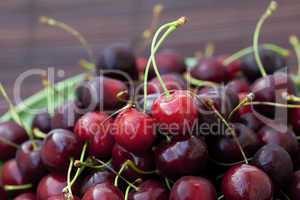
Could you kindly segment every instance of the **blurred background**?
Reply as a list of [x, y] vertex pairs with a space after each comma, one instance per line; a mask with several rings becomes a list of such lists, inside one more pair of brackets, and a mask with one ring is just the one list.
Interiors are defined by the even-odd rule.
[[[269, 3], [269, 0], [165, 0], [158, 1], [152, 0], [1, 0], [0, 5], [0, 80], [6, 86], [8, 93], [12, 95], [12, 87], [17, 76], [28, 69], [34, 68], [41, 69], [49, 67], [57, 67], [66, 71], [66, 77], [81, 72], [78, 62], [79, 58], [86, 58], [86, 54], [77, 41], [71, 36], [60, 30], [39, 24], [38, 20], [41, 15], [49, 16], [62, 21], [80, 31], [90, 43], [96, 55], [109, 44], [122, 42], [134, 45], [151, 22], [153, 6], [158, 3], [162, 3], [164, 7], [161, 23], [178, 18], [180, 15], [189, 17], [189, 23], [172, 35], [164, 46], [172, 48], [187, 56], [193, 56], [196, 51], [202, 50], [208, 42], [213, 42], [216, 47], [216, 54], [225, 53], [230, 54], [252, 44], [252, 35], [257, 21]], [[300, 35], [300, 0], [278, 0], [279, 8], [272, 18], [264, 25], [261, 40], [265, 42], [272, 42], [290, 48], [288, 37], [292, 34]], [[32, 77], [24, 82], [22, 90], [24, 97], [28, 96], [42, 88], [40, 77]], [[0, 103], [0, 114], [6, 109], [1, 98]]]

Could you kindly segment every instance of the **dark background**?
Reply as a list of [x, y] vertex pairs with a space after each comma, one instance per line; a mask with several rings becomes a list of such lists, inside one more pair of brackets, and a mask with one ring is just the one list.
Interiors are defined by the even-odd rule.
[[[167, 0], [163, 1], [145, 0], [1, 0], [0, 5], [0, 80], [7, 87], [8, 93], [12, 96], [12, 87], [17, 76], [28, 69], [54, 67], [66, 70], [68, 76], [81, 72], [81, 70], [77, 63], [79, 58], [86, 58], [86, 54], [75, 39], [62, 31], [38, 24], [38, 16], [43, 15], [50, 16], [63, 21], [79, 30], [89, 41], [96, 54], [110, 44], [117, 42], [133, 43], [150, 23], [153, 5], [159, 2], [163, 3], [165, 10], [162, 18], [162, 22], [175, 19], [183, 15], [189, 17], [189, 23], [175, 33], [168, 41], [165, 46], [177, 49], [181, 53], [191, 57], [195, 51], [203, 49], [207, 42], [213, 42], [216, 46], [216, 53], [232, 53], [241, 48], [251, 45], [253, 30], [258, 19], [268, 4], [269, 0]], [[263, 28], [261, 41], [274, 43], [289, 47], [288, 38], [291, 33], [300, 36], [300, 0], [277, 0], [280, 6], [278, 10]], [[24, 96], [28, 96], [42, 88], [39, 77], [33, 77], [24, 82], [22, 91]], [[5, 104], [1, 98], [0, 103], [0, 113], [5, 109]]]

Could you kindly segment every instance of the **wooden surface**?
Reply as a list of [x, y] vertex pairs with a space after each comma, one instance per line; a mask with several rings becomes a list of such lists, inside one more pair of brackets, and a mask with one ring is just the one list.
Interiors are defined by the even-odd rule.
[[[60, 69], [66, 70], [66, 77], [81, 71], [78, 65], [78, 58], [85, 58], [86, 54], [74, 38], [59, 30], [40, 25], [37, 18], [41, 15], [50, 16], [63, 21], [81, 31], [97, 54], [105, 47], [116, 42], [134, 43], [150, 22], [152, 6], [159, 1], [149, 0], [1, 0], [0, 5], [0, 80], [8, 89], [9, 94], [12, 95], [12, 88], [17, 77], [23, 72], [29, 69], [36, 68], [41, 69], [54, 66]], [[165, 7], [162, 21], [173, 19], [183, 15], [189, 17], [189, 23], [174, 34], [166, 43], [167, 47], [175, 48], [183, 54], [191, 56], [194, 52], [203, 48], [207, 42], [215, 42], [217, 49], [217, 53], [231, 53], [243, 47], [251, 45], [252, 35], [257, 20], [268, 4], [268, 0], [167, 0], [161, 1]], [[280, 5], [278, 10], [263, 28], [262, 41], [273, 42], [288, 47], [288, 35], [293, 34], [300, 36], [300, 0], [277, 0]], [[22, 86], [22, 96], [28, 96], [41, 88], [40, 80], [36, 75], [26, 80]], [[1, 99], [0, 112], [4, 110], [6, 106]]]

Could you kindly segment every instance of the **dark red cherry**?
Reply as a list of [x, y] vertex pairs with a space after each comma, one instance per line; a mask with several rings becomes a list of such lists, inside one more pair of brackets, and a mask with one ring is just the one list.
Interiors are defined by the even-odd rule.
[[[140, 154], [134, 154], [128, 151], [124, 148], [117, 144], [115, 144], [113, 149], [112, 152], [112, 164], [115, 170], [119, 171], [121, 167], [127, 160], [131, 160], [135, 165], [138, 168], [145, 171], [153, 171], [155, 168], [154, 157], [152, 153], [148, 152]], [[133, 181], [138, 178], [143, 177], [143, 175], [137, 172], [130, 168], [127, 168], [122, 174], [122, 176]]]
[[[146, 57], [138, 57], [136, 60], [136, 62], [139, 74], [144, 74], [144, 73], [148, 60]], [[153, 78], [154, 73], [152, 76]]]
[[289, 121], [293, 128], [293, 129], [297, 135], [300, 135], [300, 108], [292, 108], [294, 109], [290, 109], [289, 112]]
[[[215, 137], [213, 141], [210, 141], [209, 148], [210, 155], [216, 160], [220, 161], [221, 162], [236, 162], [242, 160], [243, 158], [241, 151], [236, 142], [234, 138], [229, 131], [227, 129], [225, 135], [216, 138]], [[230, 124], [232, 125], [234, 129], [238, 139], [247, 157], [250, 157], [254, 155], [256, 151], [260, 148], [261, 145], [259, 140], [256, 134], [250, 129], [244, 125], [239, 123], [233, 123], [235, 124]], [[218, 132], [221, 133], [222, 135], [222, 132]]]
[[124, 200], [124, 196], [122, 192], [116, 187], [109, 183], [101, 183], [103, 184], [98, 184], [91, 188], [86, 192], [81, 200], [120, 200]]
[[99, 184], [107, 182], [109, 183], [113, 183], [115, 176], [114, 174], [108, 171], [99, 171], [91, 174], [84, 178], [84, 179], [81, 185], [81, 194], [87, 193], [86, 192], [87, 190], [96, 185]]
[[48, 111], [41, 111], [34, 116], [32, 124], [32, 128], [36, 128], [43, 132], [43, 133], [47, 133], [51, 131], [52, 127], [51, 125], [52, 123], [52, 119]]
[[165, 187], [164, 188], [163, 184], [158, 181], [149, 179], [151, 180], [144, 181], [139, 187], [139, 190], [131, 193], [129, 196], [129, 200], [168, 200], [169, 198], [169, 193]]
[[8, 200], [8, 194], [7, 193], [1, 185], [0, 188], [0, 197], [4, 200]]
[[278, 127], [276, 130], [270, 127], [266, 126], [265, 126], [261, 128], [257, 134], [259, 139], [260, 139], [263, 144], [275, 144], [279, 145], [285, 149], [291, 156], [292, 157], [296, 155], [298, 147], [298, 144], [297, 139], [294, 132], [286, 127], [285, 126], [281, 127]]
[[[265, 69], [267, 74], [273, 74], [274, 72], [287, 66], [285, 58], [284, 58], [275, 52], [264, 48], [260, 47], [259, 54], [263, 65]], [[245, 56], [241, 59], [241, 70], [247, 79], [251, 82], [252, 82], [261, 77], [261, 74], [254, 55], [253, 53], [252, 53]]]
[[167, 133], [175, 135], [176, 134], [181, 134], [192, 133], [193, 128], [198, 121], [198, 100], [190, 91], [186, 90], [175, 90], [168, 96], [163, 94], [156, 99], [153, 104], [152, 109], [152, 113], [153, 117], [159, 125], [160, 130]]
[[[168, 73], [170, 74], [165, 74], [161, 75], [161, 78], [164, 82], [168, 90], [182, 90], [187, 89], [187, 84], [186, 82], [180, 74], [172, 73]], [[148, 92], [149, 94], [156, 93], [162, 93], [164, 92], [162, 87], [160, 83], [158, 78], [153, 78], [148, 84]]]
[[255, 154], [255, 155], [252, 161], [252, 164], [256, 166], [265, 172], [272, 179], [276, 186], [284, 186], [289, 183], [293, 174], [293, 163], [291, 158], [288, 152], [284, 149], [278, 145], [274, 144], [268, 144], [264, 146]]
[[41, 149], [41, 157], [43, 162], [46, 166], [52, 170], [55, 170], [62, 171], [66, 170], [69, 164], [69, 160], [72, 156], [76, 158], [79, 154], [81, 150], [82, 144], [79, 140], [75, 134], [67, 130], [61, 129], [54, 129], [49, 133], [45, 139]]
[[[229, 77], [228, 76], [228, 80], [231, 80], [237, 77], [241, 71], [241, 62], [240, 60], [236, 60], [232, 62], [226, 66], [225, 67], [228, 73], [227, 73]], [[223, 63], [226, 58], [228, 58], [228, 55], [221, 55], [223, 56], [218, 56], [218, 58], [216, 58], [220, 61], [219, 62]]]
[[213, 200], [217, 199], [216, 189], [215, 188], [210, 181], [204, 178], [200, 177], [189, 176], [185, 176], [176, 181], [176, 182], [172, 188], [170, 196], [170, 200]]
[[[52, 196], [48, 198], [46, 199], [48, 200], [66, 200], [65, 194], [59, 194], [57, 195]], [[75, 196], [73, 196], [73, 200], [79, 200], [81, 199]]]
[[48, 198], [53, 196], [62, 194], [62, 190], [67, 186], [67, 177], [64, 175], [59, 174], [55, 173], [52, 173], [42, 178], [39, 183], [37, 189], [37, 199], [40, 200], [48, 200]]
[[[16, 123], [15, 122], [7, 121], [9, 122], [4, 122], [0, 123], [0, 139], [6, 140], [8, 141], [16, 144], [20, 144], [27, 140], [28, 138], [27, 134], [24, 128], [23, 128]], [[4, 160], [3, 161], [14, 157], [16, 150], [17, 150], [16, 147], [9, 145], [0, 140], [0, 160]]]
[[250, 112], [242, 113], [239, 117], [237, 121], [240, 123], [244, 124], [247, 127], [256, 132], [257, 131], [263, 126], [263, 122], [258, 119], [255, 114], [251, 111]]
[[59, 107], [55, 112], [53, 117], [52, 118], [52, 123], [51, 128], [54, 129], [67, 129], [73, 131], [76, 121], [78, 120], [81, 115], [80, 111], [76, 106], [74, 102], [75, 101], [68, 101], [68, 102]]
[[218, 59], [214, 58], [206, 58], [208, 59], [204, 59], [200, 60], [198, 66], [192, 68], [191, 72], [190, 72], [192, 77], [200, 80], [209, 81], [219, 83], [227, 82], [229, 77], [228, 75], [228, 71], [226, 70], [226, 66], [223, 65]]
[[14, 198], [14, 200], [37, 200], [36, 195], [33, 193], [24, 193], [22, 194], [21, 194]]
[[117, 143], [125, 148], [129, 151], [136, 153], [144, 152], [150, 149], [156, 137], [154, 119], [148, 115], [133, 108], [129, 108], [119, 113], [114, 122], [114, 127], [113, 131], [115, 140]]
[[2, 184], [5, 185], [23, 185], [28, 183], [28, 177], [24, 176], [21, 172], [18, 167], [15, 159], [7, 161], [3, 164], [1, 171]]
[[296, 200], [300, 199], [300, 186], [299, 188], [300, 182], [300, 170], [299, 170], [295, 172], [294, 173], [292, 178], [292, 182], [290, 186], [289, 187], [289, 194], [290, 194], [292, 199], [290, 200]]
[[242, 79], [237, 79], [230, 81], [227, 85], [227, 87], [232, 91], [237, 94], [242, 93], [249, 93], [250, 88], [249, 84], [246, 80]]
[[156, 149], [155, 152], [156, 167], [163, 176], [171, 177], [172, 178], [186, 175], [197, 174], [201, 173], [206, 167], [208, 157], [208, 153], [206, 144], [200, 139], [194, 136], [189, 137], [176, 138], [171, 142], [167, 144], [161, 146]]
[[76, 89], [76, 105], [81, 108], [90, 111], [98, 110], [99, 111], [109, 111], [114, 110], [124, 105], [124, 103], [119, 100], [117, 96], [120, 92], [129, 90], [128, 89], [125, 83], [121, 81], [115, 79], [109, 78], [102, 76], [98, 76], [92, 80], [81, 83]]
[[18, 167], [22, 174], [28, 178], [28, 180], [33, 181], [39, 180], [46, 172], [46, 169], [42, 161], [41, 156], [41, 151], [42, 141], [35, 140], [34, 142], [35, 146], [34, 148], [32, 141], [27, 141], [21, 145], [16, 154], [16, 160]]
[[111, 46], [104, 49], [99, 58], [97, 65], [97, 75], [102, 75], [124, 81], [129, 81], [128, 79], [130, 78], [134, 80], [138, 80], [138, 69], [136, 63], [136, 59], [133, 50], [127, 46], [123, 44], [115, 44]]
[[225, 199], [232, 200], [272, 200], [273, 198], [273, 188], [272, 183], [269, 177], [261, 170], [254, 166], [246, 164], [240, 164], [242, 165], [237, 165], [229, 169], [225, 174], [222, 181], [222, 190]]

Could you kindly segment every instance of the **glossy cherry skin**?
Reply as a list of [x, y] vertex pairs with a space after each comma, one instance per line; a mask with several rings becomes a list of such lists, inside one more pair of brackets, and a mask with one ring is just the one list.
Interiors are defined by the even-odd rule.
[[[153, 104], [155, 101], [160, 95], [161, 94], [155, 93], [153, 94], [151, 94], [147, 95], [146, 103], [146, 107], [145, 112], [150, 115], [151, 115], [151, 111]], [[144, 98], [140, 98], [138, 101], [138, 104], [136, 106], [138, 110], [143, 111], [144, 109]]]
[[263, 122], [258, 119], [252, 111], [248, 112], [240, 114], [239, 118], [237, 120], [238, 122], [243, 124], [247, 127], [256, 132], [257, 131], [263, 126]]
[[[117, 171], [119, 171], [121, 167], [127, 160], [131, 160], [139, 169], [146, 171], [153, 171], [155, 168], [154, 157], [152, 153], [148, 152], [140, 154], [134, 154], [128, 151], [124, 148], [117, 144], [115, 144], [113, 149], [112, 152], [112, 164], [113, 168]], [[127, 168], [122, 174], [122, 176], [132, 181], [136, 180], [138, 178], [143, 177], [143, 175], [136, 172], [130, 168]]]
[[41, 157], [43, 162], [49, 169], [54, 170], [62, 171], [66, 170], [69, 164], [69, 160], [71, 157], [75, 158], [79, 155], [81, 150], [82, 144], [79, 140], [75, 134], [67, 130], [61, 129], [54, 129], [49, 133], [45, 139], [41, 149]]
[[20, 185], [27, 184], [28, 182], [27, 177], [22, 174], [18, 167], [15, 159], [13, 159], [5, 162], [1, 170], [2, 184], [5, 185]]
[[242, 79], [237, 79], [230, 81], [227, 85], [227, 86], [229, 89], [237, 94], [242, 93], [248, 93], [250, 89], [250, 85], [249, 84], [246, 80]]
[[14, 200], [37, 200], [36, 195], [33, 193], [24, 193], [22, 194], [21, 194], [14, 198]]
[[[168, 90], [182, 90], [187, 89], [187, 84], [186, 82], [180, 74], [172, 73], [167, 74], [161, 75], [161, 78], [164, 82]], [[164, 92], [162, 87], [160, 83], [158, 78], [155, 78], [148, 82], [148, 94], [157, 93], [162, 93]]]
[[[236, 60], [234, 61], [229, 64], [225, 66], [225, 70], [226, 69], [228, 73], [227, 73], [229, 77], [228, 76], [228, 80], [231, 80], [235, 78], [240, 74], [241, 70], [241, 62], [240, 60]], [[223, 63], [225, 59], [229, 57], [229, 55], [222, 55], [217, 57], [217, 58], [219, 61], [219, 62]]]
[[273, 200], [273, 186], [271, 181], [269, 177], [261, 170], [254, 166], [246, 164], [240, 164], [242, 165], [237, 165], [229, 169], [225, 174], [222, 180], [222, 190], [225, 199], [232, 200]]
[[162, 175], [167, 177], [174, 178], [181, 176], [194, 174], [198, 174], [205, 169], [208, 157], [208, 152], [206, 144], [200, 139], [194, 136], [189, 137], [176, 138], [171, 142], [169, 144], [163, 145], [155, 150], [155, 154], [156, 166], [159, 171]]
[[34, 116], [34, 118], [32, 124], [32, 128], [36, 128], [43, 132], [43, 133], [47, 133], [51, 131], [52, 127], [52, 119], [50, 115], [47, 111], [42, 111], [38, 113]]
[[32, 141], [27, 141], [22, 144], [18, 150], [16, 154], [16, 161], [19, 169], [23, 175], [27, 177], [30, 181], [34, 181], [38, 180], [46, 173], [46, 169], [42, 161], [41, 156], [41, 151], [42, 141], [35, 140], [35, 148], [33, 148], [33, 144]]
[[286, 128], [286, 127], [281, 130], [276, 130], [270, 127], [266, 126], [265, 126], [261, 128], [257, 134], [259, 139], [260, 139], [263, 144], [275, 144], [279, 145], [285, 149], [291, 156], [292, 157], [296, 155], [298, 148], [298, 144], [297, 139], [294, 132], [291, 130]]
[[133, 108], [129, 108], [119, 113], [114, 122], [113, 132], [115, 140], [118, 144], [122, 146], [129, 151], [135, 153], [139, 153], [144, 152], [150, 149], [156, 137], [155, 126], [153, 118], [148, 115]]
[[[24, 128], [23, 128], [16, 123], [15, 122], [7, 121], [9, 122], [4, 122], [0, 123], [0, 138], [3, 138], [3, 140], [8, 140], [6, 141], [12, 142], [16, 144], [20, 144], [27, 140], [28, 138], [27, 134]], [[6, 160], [14, 157], [15, 153], [17, 149], [14, 147], [10, 145], [6, 144], [0, 140], [0, 160]]]
[[149, 179], [151, 180], [144, 181], [139, 187], [139, 191], [133, 192], [130, 194], [128, 199], [131, 200], [168, 200], [169, 198], [169, 193], [165, 187], [164, 188], [163, 184], [158, 181]]
[[189, 176], [185, 176], [176, 181], [176, 182], [172, 188], [170, 196], [170, 200], [213, 200], [217, 199], [217, 196], [216, 191], [214, 187], [211, 182], [204, 178], [200, 177]]
[[[102, 75], [124, 81], [128, 81], [128, 80], [127, 76], [132, 79], [137, 81], [138, 77], [138, 70], [136, 62], [136, 59], [133, 50], [128, 46], [124, 44], [114, 44], [104, 49], [101, 54], [98, 60], [97, 67], [97, 75]], [[126, 73], [126, 76], [122, 75]]]
[[56, 110], [53, 117], [52, 116], [51, 125], [51, 129], [69, 129], [67, 130], [73, 131], [76, 121], [78, 120], [81, 115], [81, 111], [77, 108], [74, 101], [68, 101], [57, 109]]
[[[225, 136], [220, 136], [216, 138], [207, 146], [211, 147], [209, 148], [210, 154], [212, 157], [218, 161], [227, 163], [230, 162], [235, 162], [243, 160], [242, 154], [234, 138], [229, 130], [226, 130]], [[247, 157], [250, 157], [254, 155], [256, 151], [260, 148], [261, 144], [260, 141], [255, 133], [250, 129], [245, 126], [245, 125], [237, 123], [235, 123], [230, 125], [234, 126], [233, 127], [235, 131], [239, 141]]]
[[[63, 194], [60, 194], [52, 196], [48, 198], [46, 199], [48, 200], [66, 200], [65, 195]], [[75, 196], [73, 196], [73, 200], [79, 200], [81, 199]]]
[[84, 178], [83, 182], [82, 182], [80, 191], [82, 195], [83, 194], [86, 193], [87, 190], [96, 185], [99, 184], [107, 182], [109, 183], [113, 183], [115, 176], [114, 174], [108, 171], [99, 171], [91, 174]]
[[159, 125], [160, 130], [161, 130], [165, 133], [173, 134], [173, 135], [190, 133], [192, 128], [198, 121], [198, 101], [196, 97], [189, 91], [185, 90], [176, 90], [171, 93], [171, 96], [167, 96], [163, 94], [156, 99], [153, 104], [152, 109], [152, 115], [153, 117]]
[[251, 163], [252, 164], [256, 166], [265, 172], [272, 179], [276, 186], [284, 186], [289, 183], [293, 174], [293, 163], [291, 158], [288, 152], [284, 149], [278, 145], [274, 144], [268, 144], [264, 146], [263, 146], [255, 155]]
[[300, 199], [300, 186], [299, 188], [300, 182], [300, 170], [296, 171], [295, 171], [292, 178], [292, 182], [290, 186], [289, 187], [289, 193], [291, 196], [291, 200], [296, 200]]
[[67, 184], [67, 177], [64, 175], [59, 174], [55, 173], [52, 173], [42, 178], [38, 185], [37, 190], [37, 199], [40, 200], [46, 200], [50, 197], [55, 196], [53, 195], [58, 195], [62, 194], [62, 191]]
[[225, 66], [219, 60], [215, 58], [206, 58], [208, 59], [204, 59], [200, 60], [198, 66], [194, 67], [190, 72], [192, 77], [200, 80], [209, 81], [219, 83], [223, 83], [228, 81], [228, 71], [227, 71]]
[[123, 91], [127, 91], [128, 89], [125, 83], [121, 81], [115, 79], [109, 78], [103, 76], [99, 76], [91, 80], [82, 83], [77, 87], [75, 92], [76, 96], [76, 105], [81, 108], [87, 111], [113, 111], [125, 104], [117, 98], [117, 94]]
[[[271, 74], [278, 70], [283, 68], [286, 67], [286, 62], [285, 58], [284, 58], [275, 52], [270, 50], [265, 49], [261, 47], [260, 46], [259, 54], [263, 65], [265, 69], [267, 74]], [[241, 59], [241, 70], [248, 80], [252, 82], [261, 77], [261, 74], [255, 58], [253, 53], [252, 53], [245, 56]]]
[[86, 192], [81, 200], [100, 200], [98, 199], [105, 200], [124, 200], [124, 196], [122, 192], [116, 187], [109, 183], [101, 183], [103, 184], [98, 184], [91, 188]]

